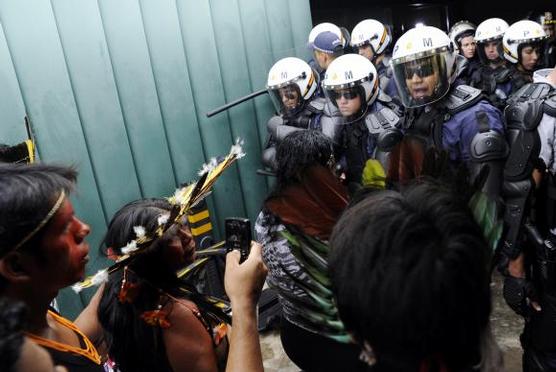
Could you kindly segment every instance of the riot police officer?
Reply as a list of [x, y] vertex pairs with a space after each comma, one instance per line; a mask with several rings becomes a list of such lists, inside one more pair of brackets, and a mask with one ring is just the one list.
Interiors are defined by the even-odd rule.
[[543, 62], [542, 54], [544, 47], [544, 43], [547, 37], [541, 25], [533, 21], [527, 20], [522, 20], [511, 25], [506, 31], [503, 38], [504, 58], [510, 63], [514, 64], [516, 68], [511, 80], [511, 93], [515, 92], [525, 84], [533, 82], [533, 73]]
[[504, 276], [504, 298], [510, 307], [525, 318], [525, 327], [520, 339], [524, 349], [523, 368], [524, 372], [537, 371], [556, 371], [556, 285], [556, 90], [556, 71], [552, 69], [545, 69], [534, 72], [534, 82], [524, 86], [508, 99], [508, 105], [505, 111], [511, 151], [504, 170], [504, 180], [503, 195], [505, 201], [504, 232], [501, 246], [498, 267]]
[[[323, 96], [320, 88], [320, 84], [324, 78], [327, 64], [324, 64], [321, 60], [319, 63], [319, 57], [322, 61], [322, 56], [317, 56], [318, 53], [315, 52], [315, 40], [321, 33], [328, 32], [332, 33], [337, 36], [341, 43], [342, 49], [345, 49], [347, 42], [341, 28], [334, 24], [329, 22], [325, 22], [317, 25], [310, 31], [308, 38], [307, 47], [312, 51], [312, 58], [308, 62], [311, 67], [319, 73], [319, 86], [317, 90], [318, 96]], [[338, 53], [340, 48], [336, 46], [336, 52]], [[329, 35], [327, 39], [335, 39]], [[319, 44], [323, 44], [323, 40], [319, 40]]]
[[[342, 116], [342, 127], [340, 133], [340, 149], [338, 153], [341, 163], [345, 166], [346, 179], [350, 191], [354, 192], [363, 184], [373, 183], [375, 180], [365, 178], [365, 170], [367, 166], [376, 168], [380, 164], [379, 172], [384, 173], [384, 169], [387, 163], [387, 154], [390, 150], [401, 138], [402, 134], [399, 127], [400, 121], [400, 108], [392, 102], [391, 98], [380, 91], [377, 71], [373, 64], [366, 58], [357, 54], [348, 54], [338, 58], [332, 62], [327, 70], [323, 84], [325, 94], [338, 109]], [[368, 159], [377, 159], [379, 163], [368, 163]]]
[[365, 19], [357, 24], [354, 28], [351, 34], [351, 45], [358, 53], [371, 61], [375, 67], [377, 71], [381, 90], [389, 93], [385, 91], [392, 76], [385, 53], [391, 41], [391, 36], [383, 23], [373, 19]]
[[400, 98], [406, 109], [404, 124], [404, 142], [398, 146], [397, 152], [408, 147], [416, 151], [407, 158], [399, 153], [391, 155], [398, 163], [390, 163], [390, 174], [393, 180], [401, 182], [419, 174], [422, 164], [414, 164], [422, 161], [424, 152], [432, 147], [446, 151], [452, 168], [464, 165], [468, 168], [472, 176], [479, 174], [484, 166], [488, 164], [489, 172], [484, 184], [484, 191], [491, 196], [495, 196], [499, 193], [501, 174], [507, 150], [501, 113], [483, 98], [480, 90], [466, 85], [453, 86], [456, 76], [454, 67], [455, 59], [455, 52], [451, 41], [446, 33], [435, 27], [425, 26], [412, 29], [403, 34], [395, 45], [391, 63]]
[[474, 24], [468, 21], [459, 21], [452, 26], [448, 35], [452, 41], [456, 52], [463, 58], [460, 58], [462, 67], [459, 67], [458, 77], [461, 81], [462, 84], [470, 84], [473, 75], [480, 74], [480, 63], [476, 51], [476, 43], [474, 38], [476, 27]]
[[338, 123], [339, 117], [328, 105], [325, 98], [315, 97], [318, 83], [317, 73], [303, 60], [293, 57], [289, 57], [280, 60], [273, 65], [268, 74], [267, 87], [270, 97], [278, 114], [269, 119], [267, 124], [268, 134], [267, 144], [263, 152], [263, 164], [270, 169], [274, 169], [275, 146], [280, 140], [293, 131], [305, 129], [320, 130], [334, 141], [337, 139]]
[[475, 37], [475, 41], [477, 44], [477, 51], [481, 64], [480, 72], [473, 75], [469, 85], [482, 90], [494, 106], [503, 111], [506, 104], [506, 100], [510, 93], [511, 89], [511, 80], [514, 69], [506, 64], [503, 55], [503, 51], [502, 40], [504, 33], [509, 26], [505, 21], [499, 18], [491, 18], [480, 23], [476, 30]]

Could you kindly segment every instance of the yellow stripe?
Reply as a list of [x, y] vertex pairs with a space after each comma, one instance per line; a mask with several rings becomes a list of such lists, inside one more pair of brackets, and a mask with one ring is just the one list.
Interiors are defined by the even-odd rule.
[[311, 71], [311, 75], [310, 77], [307, 85], [306, 88], [305, 92], [302, 95], [302, 97], [306, 97], [305, 96], [308, 92], [313, 82], [314, 78], [314, 75]]
[[386, 27], [383, 32], [383, 34], [380, 41], [379, 45], [383, 45], [382, 44], [384, 41], [387, 35], [387, 32]]
[[192, 227], [191, 230], [193, 236], [199, 236], [211, 230], [212, 230], [212, 226], [210, 222], [208, 223], [203, 225], [199, 227], [195, 228]]
[[209, 217], [209, 212], [207, 209], [195, 214], [193, 214], [188, 216], [188, 221], [191, 223], [195, 223]]
[[34, 147], [35, 147], [33, 141], [28, 139], [25, 142], [29, 155], [29, 163], [34, 163], [34, 152], [35, 154]]

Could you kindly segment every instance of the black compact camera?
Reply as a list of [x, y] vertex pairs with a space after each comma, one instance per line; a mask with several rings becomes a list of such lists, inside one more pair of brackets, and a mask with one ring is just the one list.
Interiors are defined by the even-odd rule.
[[241, 256], [240, 263], [244, 262], [249, 255], [252, 237], [251, 234], [251, 225], [249, 219], [236, 217], [225, 218], [225, 237], [226, 251], [229, 252], [236, 249], [240, 251]]

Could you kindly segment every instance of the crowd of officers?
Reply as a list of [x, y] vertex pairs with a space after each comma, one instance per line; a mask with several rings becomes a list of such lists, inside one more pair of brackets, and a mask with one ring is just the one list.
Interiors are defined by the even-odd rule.
[[467, 21], [456, 22], [448, 33], [435, 27], [420, 25], [404, 33], [394, 44], [388, 28], [376, 19], [366, 19], [357, 24], [350, 34], [334, 24], [322, 23], [313, 28], [307, 41], [314, 57], [307, 62], [295, 57], [284, 58], [276, 62], [269, 71], [267, 88], [278, 114], [268, 121], [268, 141], [263, 154], [263, 163], [270, 169], [274, 168], [275, 146], [289, 133], [300, 130], [318, 130], [331, 138], [334, 144], [338, 175], [342, 177], [352, 194], [367, 186], [375, 186], [382, 181], [391, 188], [422, 175], [433, 150], [437, 160], [443, 156], [448, 170], [466, 169], [469, 181], [499, 203], [504, 217], [504, 230], [498, 246], [495, 265], [504, 276], [504, 297], [509, 306], [526, 320], [521, 340], [524, 350], [524, 370], [556, 371], [556, 178], [556, 163], [554, 159], [556, 147], [556, 58], [555, 25], [548, 11], [540, 22], [521, 20], [510, 25], [500, 18], [486, 19], [477, 26]]

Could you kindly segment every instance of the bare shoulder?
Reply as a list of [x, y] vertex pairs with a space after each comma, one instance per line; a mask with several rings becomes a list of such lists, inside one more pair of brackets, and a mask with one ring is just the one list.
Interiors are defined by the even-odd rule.
[[203, 371], [217, 371], [217, 366], [216, 355], [213, 347], [212, 340], [204, 325], [194, 312], [198, 310], [196, 305], [190, 301], [182, 300], [178, 302], [171, 300], [164, 308], [168, 313], [169, 328], [164, 329], [163, 337], [169, 362], [174, 370]]

